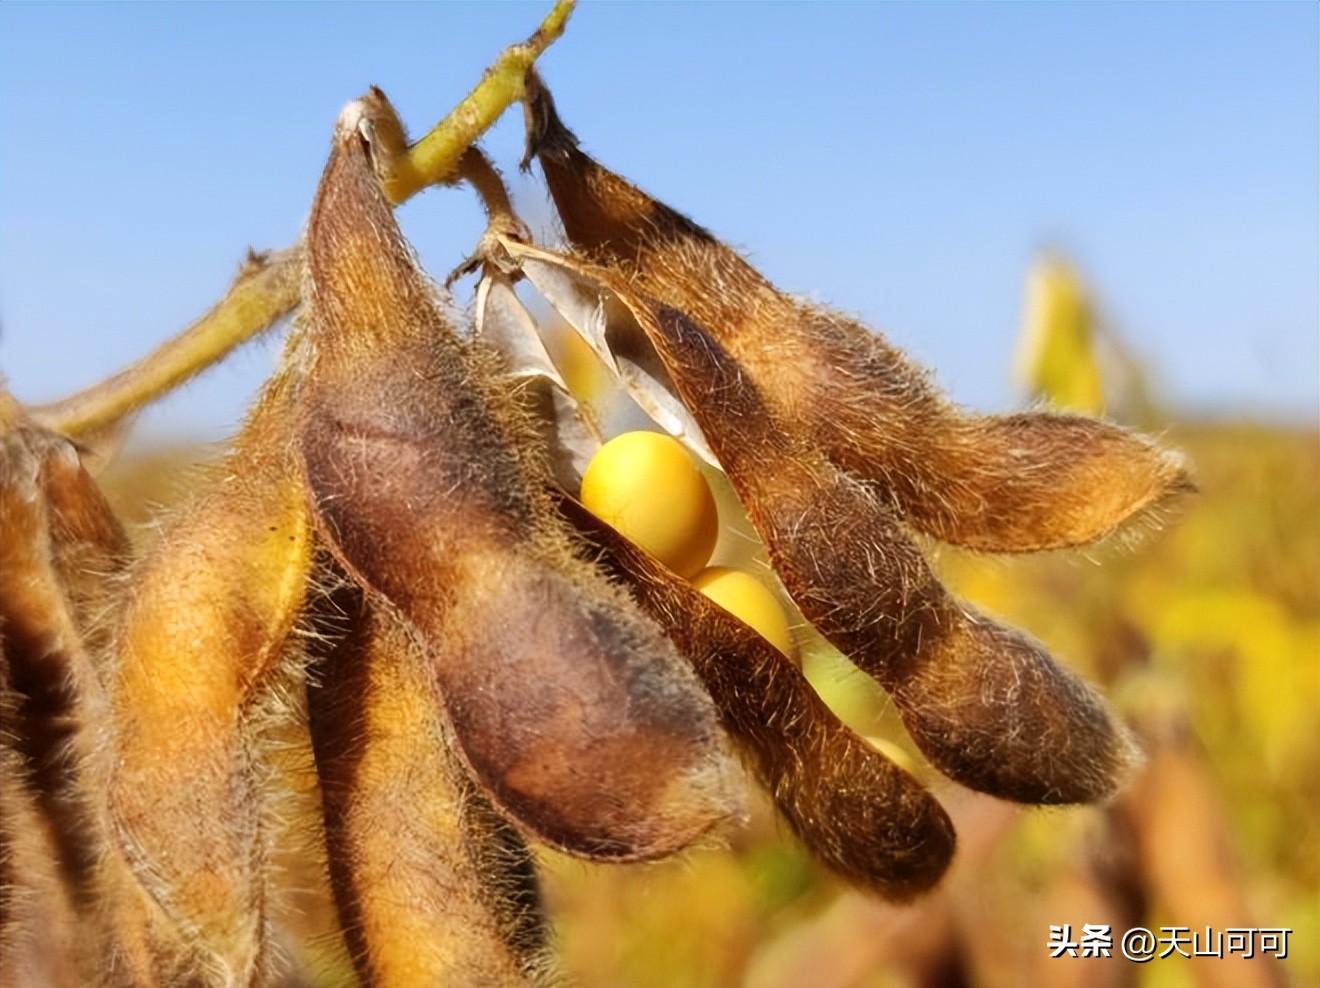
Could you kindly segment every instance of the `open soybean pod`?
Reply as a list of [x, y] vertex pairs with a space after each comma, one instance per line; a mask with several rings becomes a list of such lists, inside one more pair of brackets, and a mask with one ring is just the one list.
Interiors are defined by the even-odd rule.
[[[614, 322], [608, 333], [632, 338], [644, 334], [742, 500], [754, 527], [765, 541], [773, 567], [801, 612], [821, 633], [888, 690], [916, 743], [937, 767], [957, 781], [995, 795], [1031, 803], [1085, 802], [1111, 794], [1136, 758], [1134, 747], [1094, 690], [1058, 664], [1030, 637], [1000, 626], [948, 595], [931, 571], [890, 503], [838, 466], [778, 412], [720, 342], [680, 312], [640, 293], [619, 273], [571, 257], [507, 241], [502, 246], [546, 297], [569, 295], [565, 282], [575, 282], [577, 295], [597, 294]], [[571, 324], [579, 311], [560, 311]]]
[[[167, 526], [154, 550], [138, 565], [117, 637], [118, 652], [112, 687], [114, 762], [109, 789], [109, 807], [117, 845], [157, 908], [187, 941], [189, 977], [204, 985], [248, 984], [262, 977], [272, 961], [267, 939], [266, 862], [268, 835], [262, 791], [269, 770], [262, 762], [258, 741], [269, 703], [278, 695], [312, 567], [312, 533], [306, 495], [292, 453], [287, 375], [281, 373], [269, 385], [202, 494]], [[159, 969], [179, 959], [161, 957], [155, 974], [162, 983], [175, 983]]]
[[[628, 585], [635, 599], [659, 624], [690, 663], [715, 704], [727, 732], [793, 832], [828, 867], [853, 884], [899, 900], [929, 888], [943, 873], [953, 852], [954, 834], [949, 819], [932, 796], [912, 777], [842, 724], [819, 698], [795, 664], [770, 643], [592, 513], [566, 492], [556, 497], [562, 515], [587, 537], [610, 573]], [[550, 453], [569, 479], [564, 491], [575, 490], [586, 461], [599, 447], [601, 440], [583, 435], [583, 409], [572, 396], [541, 343], [535, 323], [495, 264], [490, 264], [477, 292], [477, 334], [509, 354], [523, 376], [540, 384], [530, 401], [536, 409], [554, 409], [545, 419]], [[587, 296], [583, 308], [560, 302], [583, 318], [590, 318], [598, 300]], [[695, 423], [677, 422], [673, 428], [681, 438], [699, 435]], [[638, 384], [625, 379], [623, 385], [635, 394]], [[558, 287], [568, 290], [585, 286], [562, 282]], [[602, 345], [613, 341], [602, 331]]]
[[725, 727], [790, 828], [816, 857], [848, 882], [901, 900], [930, 888], [945, 871], [954, 850], [954, 831], [948, 816], [918, 781], [843, 725], [825, 705], [796, 666], [775, 647], [572, 500], [565, 497], [561, 509], [602, 551], [603, 558], [629, 585], [638, 601], [664, 628], [695, 669], [717, 705]]
[[497, 806], [530, 834], [574, 854], [605, 859], [656, 858], [686, 845], [738, 810], [732, 793], [733, 765], [709, 699], [661, 630], [584, 558], [548, 499], [549, 470], [535, 430], [518, 408], [497, 355], [461, 340], [443, 316], [395, 221], [372, 163], [374, 120], [393, 116], [382, 97], [375, 95], [345, 108], [305, 233], [309, 273], [305, 317], [312, 354], [301, 402], [299, 447], [320, 530], [339, 563], [382, 605], [397, 608], [424, 640], [463, 759]]
[[454, 751], [425, 646], [399, 617], [364, 603], [359, 592], [340, 592], [331, 599], [345, 628], [313, 670], [319, 683], [308, 688], [310, 721], [324, 808], [330, 872], [341, 924], [363, 983], [384, 988], [428, 988], [435, 985], [504, 986], [544, 984], [549, 965], [535, 873], [527, 847], [479, 791]]
[[916, 528], [940, 539], [986, 551], [1016, 552], [1083, 544], [1106, 535], [1134, 519], [1150, 519], [1172, 496], [1191, 488], [1180, 456], [1107, 422], [1065, 414], [967, 415], [946, 402], [904, 355], [858, 322], [782, 294], [739, 255], [702, 228], [588, 157], [559, 119], [549, 92], [533, 78], [527, 91], [528, 155], [537, 155], [570, 241], [597, 261], [625, 276], [633, 289], [679, 309], [713, 336], [761, 392], [768, 407], [837, 465], [863, 481]]

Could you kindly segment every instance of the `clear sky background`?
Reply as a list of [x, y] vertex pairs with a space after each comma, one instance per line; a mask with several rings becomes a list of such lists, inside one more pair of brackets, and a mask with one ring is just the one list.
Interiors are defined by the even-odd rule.
[[[1073, 255], [1113, 323], [1150, 366], [1170, 397], [1190, 411], [1315, 422], [1320, 405], [1320, 52], [1316, 4], [583, 5], [541, 66], [565, 117], [594, 155], [742, 248], [781, 286], [858, 313], [929, 365], [956, 400], [981, 409], [1009, 409], [1017, 400], [1009, 376], [1027, 266], [1038, 247], [1058, 244]], [[383, 87], [419, 134], [471, 86], [493, 55], [532, 29], [547, 5], [46, 5], [0, 4], [0, 321], [0, 368], [23, 399], [49, 399], [120, 367], [204, 311], [222, 292], [246, 246], [283, 247], [299, 235], [339, 107], [373, 82]], [[249, 347], [143, 419], [145, 433], [216, 439], [231, 430], [278, 350], [274, 341]], [[430, 190], [401, 209], [402, 224], [437, 277], [463, 258], [481, 231], [481, 213], [466, 191]], [[510, 173], [521, 146], [522, 116], [514, 111], [488, 136], [487, 147]], [[514, 182], [520, 206], [535, 227], [548, 229], [550, 211], [536, 177]]]

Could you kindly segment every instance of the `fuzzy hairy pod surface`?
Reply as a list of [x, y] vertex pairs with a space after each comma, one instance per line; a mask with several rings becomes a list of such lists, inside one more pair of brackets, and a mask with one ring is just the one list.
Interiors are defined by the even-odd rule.
[[889, 691], [913, 739], [934, 764], [955, 780], [995, 795], [1030, 803], [1086, 802], [1110, 795], [1136, 760], [1135, 748], [1096, 692], [1053, 660], [1030, 636], [999, 626], [949, 595], [930, 570], [899, 515], [873, 488], [837, 466], [807, 437], [782, 418], [722, 344], [683, 313], [639, 292], [618, 272], [575, 258], [507, 241], [501, 246], [547, 296], [595, 299], [591, 305], [560, 308], [572, 324], [604, 311], [611, 324], [604, 337], [648, 340], [671, 383], [731, 481], [767, 547], [774, 569], [807, 620]]
[[819, 860], [851, 883], [901, 900], [931, 887], [945, 871], [954, 850], [954, 831], [947, 814], [917, 780], [843, 725], [823, 703], [794, 663], [753, 630], [740, 622], [567, 496], [560, 508], [601, 550], [604, 561], [629, 583], [639, 603], [662, 625], [697, 672], [715, 702], [727, 731], [795, 834]]
[[108, 711], [109, 656], [104, 655], [128, 550], [125, 535], [71, 443], [19, 416], [11, 419], [0, 459], [0, 665], [0, 788], [5, 808], [0, 814], [0, 969], [0, 982], [19, 984], [159, 984], [154, 971], [178, 972], [179, 944], [151, 907], [109, 839], [105, 797], [108, 761], [103, 730]]
[[89, 732], [103, 712], [104, 698], [55, 558], [77, 550], [66, 538], [58, 550], [43, 482], [52, 470], [79, 469], [76, 453], [66, 442], [38, 428], [21, 425], [0, 436], [0, 596], [0, 623], [9, 687], [13, 693], [13, 730], [36, 802], [47, 819], [57, 850], [60, 870], [77, 903], [89, 903], [93, 867], [99, 848], [92, 822], [93, 809], [88, 799], [92, 738]]
[[548, 966], [537, 884], [530, 853], [508, 823], [493, 810], [455, 754], [426, 649], [400, 618], [368, 607], [358, 593], [336, 595], [335, 604], [344, 610], [331, 622], [345, 625], [314, 669], [308, 693], [311, 730], [320, 780], [332, 882], [341, 923], [363, 983], [394, 988], [426, 988], [433, 985], [502, 986], [542, 984]]
[[378, 93], [344, 110], [306, 232], [309, 275], [305, 315], [312, 352], [300, 418], [300, 450], [320, 529], [337, 560], [380, 606], [397, 608], [425, 641], [463, 759], [497, 805], [533, 836], [578, 855], [632, 860], [660, 856], [686, 845], [735, 812], [730, 759], [711, 702], [660, 630], [594, 567], [575, 554], [576, 546], [545, 495], [550, 475], [534, 429], [517, 409], [497, 359], [455, 335], [400, 233], [372, 163], [373, 120], [393, 115]]
[[[13, 883], [0, 925], [27, 931], [0, 949], [15, 964], [64, 962], [68, 970], [46, 972], [51, 984], [71, 983], [63, 975], [76, 971], [76, 981], [88, 982], [98, 975], [103, 932], [98, 898], [100, 861], [107, 851], [101, 796], [104, 774], [98, 729], [106, 715], [106, 698], [90, 644], [101, 641], [114, 575], [123, 565], [127, 549], [122, 532], [71, 443], [19, 415], [13, 415], [0, 439], [0, 667], [0, 745], [11, 749], [0, 760], [11, 821], [0, 825], [12, 835], [0, 839], [12, 876], [0, 878], [0, 884]], [[44, 847], [50, 862], [37, 862], [34, 846]], [[73, 938], [78, 927], [87, 935]]]
[[906, 525], [976, 548], [1020, 551], [1075, 544], [1102, 536], [1189, 486], [1179, 457], [1100, 420], [1037, 413], [1004, 417], [965, 416], [949, 406], [899, 353], [860, 325], [785, 297], [713, 236], [587, 157], [558, 118], [548, 93], [537, 83], [528, 102], [529, 150], [538, 156], [568, 235], [592, 263], [563, 265], [605, 285], [638, 322], [748, 509], [780, 577], [803, 613], [825, 636], [888, 689], [919, 747], [946, 773], [969, 786], [1023, 802], [1060, 803], [1096, 800], [1112, 793], [1136, 759], [1135, 750], [1098, 695], [1027, 636], [998, 625], [947, 595], [906, 531]]
[[[526, 378], [543, 386], [531, 394], [533, 408], [552, 412], [546, 445], [568, 479], [555, 501], [564, 517], [587, 537], [605, 567], [629, 586], [637, 602], [662, 626], [694, 668], [717, 707], [726, 730], [792, 830], [823, 863], [852, 884], [900, 900], [929, 888], [945, 870], [955, 845], [952, 827], [942, 808], [916, 780], [841, 724], [815, 693], [794, 662], [754, 630], [724, 610], [569, 494], [602, 442], [585, 432], [593, 413], [572, 395], [540, 340], [534, 320], [513, 295], [498, 254], [492, 254], [477, 293], [476, 331], [502, 348]], [[601, 301], [587, 292], [582, 309], [566, 303], [557, 288], [572, 295], [574, 284], [550, 282], [530, 254], [520, 254], [525, 271], [580, 320], [592, 318]], [[604, 360], [620, 359], [612, 345], [636, 353], [622, 337], [603, 328], [593, 344]], [[687, 442], [700, 446], [699, 430], [693, 422], [667, 417], [668, 424]], [[659, 391], [660, 381], [635, 378], [624, 385], [634, 394]], [[650, 406], [664, 407], [661, 397]]]
[[114, 764], [108, 789], [115, 842], [153, 902], [189, 945], [200, 984], [249, 984], [267, 963], [265, 885], [264, 769], [257, 741], [266, 703], [273, 695], [302, 607], [311, 568], [312, 534], [305, 492], [291, 454], [287, 392], [282, 376], [269, 385], [205, 492], [167, 527], [159, 542], [133, 573], [133, 587], [117, 636], [117, 660], [112, 687]]
[[769, 410], [922, 531], [939, 539], [986, 551], [1020, 552], [1085, 544], [1151, 514], [1191, 485], [1180, 457], [1146, 439], [1098, 419], [1062, 414], [967, 415], [950, 405], [900, 351], [856, 321], [782, 294], [736, 253], [704, 229], [586, 156], [558, 116], [548, 90], [532, 79], [527, 102], [528, 156], [537, 156], [570, 241], [597, 262], [620, 274], [636, 290], [681, 310], [713, 336], [760, 391]]
[[[24, 783], [27, 772], [23, 757], [0, 741], [0, 985], [41, 985], [53, 988], [73, 988], [83, 982], [88, 972], [78, 964], [83, 951], [73, 939], [79, 912], [60, 873], [58, 853], [47, 822], [28, 787]], [[4, 658], [0, 655], [0, 732], [10, 733], [12, 721], [7, 705]]]
[[65, 591], [72, 616], [92, 660], [102, 678], [114, 611], [123, 591], [121, 576], [130, 560], [130, 545], [126, 534], [73, 444], [54, 436], [46, 436], [47, 453], [42, 457], [40, 483], [46, 503], [53, 566]]

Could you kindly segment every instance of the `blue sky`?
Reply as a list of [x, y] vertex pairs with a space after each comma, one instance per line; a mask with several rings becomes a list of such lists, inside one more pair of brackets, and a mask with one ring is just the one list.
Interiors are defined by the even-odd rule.
[[[980, 409], [1009, 409], [1017, 400], [1009, 375], [1027, 265], [1038, 247], [1058, 244], [1073, 255], [1123, 337], [1148, 361], [1168, 395], [1187, 410], [1315, 421], [1320, 401], [1320, 51], [1316, 4], [1002, 4], [998, 5], [584, 4], [541, 66], [565, 117], [596, 156], [742, 248], [781, 286], [858, 313], [925, 362], [957, 400]], [[218, 298], [246, 246], [281, 247], [299, 235], [339, 107], [371, 83], [381, 84], [418, 134], [465, 92], [497, 50], [531, 30], [544, 5], [36, 5], [0, 4], [0, 87], [6, 121], [0, 152], [0, 368], [21, 398], [49, 399], [121, 366], [196, 316]], [[278, 350], [274, 342], [249, 347], [143, 419], [146, 434], [218, 438], [231, 430]], [[468, 252], [481, 229], [480, 212], [465, 191], [431, 190], [401, 209], [403, 227], [439, 276]], [[487, 138], [488, 149], [511, 172], [521, 142], [521, 115], [513, 112]], [[551, 215], [536, 179], [514, 181], [523, 213], [542, 227]]]

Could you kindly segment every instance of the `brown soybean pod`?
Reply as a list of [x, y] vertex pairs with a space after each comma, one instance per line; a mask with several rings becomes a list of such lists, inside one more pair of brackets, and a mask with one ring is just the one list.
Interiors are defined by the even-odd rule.
[[660, 630], [590, 564], [575, 556], [576, 546], [544, 494], [549, 474], [532, 425], [521, 418], [499, 364], [487, 353], [460, 341], [443, 317], [397, 226], [369, 158], [373, 116], [391, 112], [376, 93], [344, 111], [305, 235], [309, 272], [306, 319], [314, 352], [302, 401], [300, 448], [318, 523], [333, 554], [358, 583], [399, 610], [427, 643], [439, 689], [465, 761], [500, 809], [533, 835], [579, 856], [620, 859], [656, 858], [684, 846], [735, 812], [732, 765], [710, 701]]
[[552, 265], [607, 301], [614, 320], [634, 317], [729, 477], [766, 545], [776, 572], [806, 618], [889, 691], [913, 738], [938, 768], [968, 786], [1026, 803], [1088, 802], [1111, 794], [1137, 759], [1135, 748], [1094, 690], [1058, 664], [1031, 637], [997, 625], [945, 592], [892, 509], [867, 487], [834, 466], [817, 449], [779, 426], [759, 391], [719, 342], [682, 314], [636, 293], [617, 276], [572, 257], [510, 246], [522, 264]]
[[725, 727], [792, 830], [816, 857], [847, 881], [891, 899], [904, 899], [930, 888], [944, 872], [954, 851], [954, 831], [946, 812], [915, 779], [843, 725], [822, 702], [797, 667], [764, 639], [654, 560], [569, 497], [562, 498], [561, 511], [601, 550], [604, 561], [627, 582], [639, 603], [662, 625], [697, 673], [715, 701]]
[[340, 920], [363, 983], [384, 988], [426, 988], [433, 985], [500, 986], [541, 984], [548, 964], [535, 874], [528, 849], [479, 792], [454, 752], [426, 652], [400, 618], [367, 606], [358, 594], [339, 594], [345, 628], [316, 667], [308, 691], [311, 730], [324, 808], [329, 867]]
[[114, 758], [108, 793], [114, 841], [156, 907], [189, 943], [199, 984], [249, 984], [266, 968], [265, 841], [262, 792], [265, 775], [255, 737], [259, 707], [277, 677], [302, 606], [311, 566], [311, 530], [304, 490], [290, 458], [287, 379], [281, 375], [266, 390], [206, 490], [164, 532], [157, 546], [136, 569], [119, 632], [112, 690]]
[[[1021, 632], [999, 625], [947, 594], [892, 511], [866, 488], [773, 426], [758, 392], [714, 339], [676, 310], [637, 305], [639, 318], [749, 510], [751, 520], [766, 541], [774, 568], [805, 616], [833, 643], [888, 690], [915, 742], [937, 767], [959, 782], [991, 794], [1028, 803], [1083, 803], [1111, 795], [1139, 757], [1126, 731], [1112, 717], [1102, 698], [1084, 681], [1054, 661], [1040, 643]], [[721, 394], [723, 409], [718, 414], [695, 402], [708, 394]]]
[[26, 783], [25, 759], [7, 745], [14, 728], [6, 678], [5, 659], [0, 653], [0, 985], [40, 985], [52, 988], [75, 988], [85, 983], [87, 973], [75, 935], [79, 913], [59, 868], [59, 854], [46, 819]]
[[92, 908], [91, 883], [96, 860], [102, 850], [96, 829], [90, 778], [93, 740], [90, 731], [103, 717], [104, 697], [54, 561], [55, 553], [42, 482], [43, 460], [53, 444], [63, 442], [41, 430], [21, 425], [0, 436], [0, 627], [12, 698], [15, 744], [21, 755], [36, 804], [48, 822], [63, 879], [80, 911]]
[[49, 435], [42, 460], [41, 485], [46, 501], [54, 568], [64, 588], [76, 624], [98, 674], [104, 677], [113, 628], [113, 617], [126, 586], [122, 576], [131, 556], [128, 538], [101, 491], [84, 466], [74, 444]]
[[105, 797], [108, 759], [101, 730], [107, 715], [105, 651], [128, 549], [123, 532], [70, 442], [23, 420], [5, 436], [0, 482], [0, 634], [0, 732], [16, 746], [0, 756], [6, 778], [0, 783], [10, 815], [0, 831], [18, 829], [0, 853], [11, 874], [0, 878], [8, 898], [0, 925], [24, 931], [0, 969], [9, 964], [54, 964], [39, 975], [31, 966], [14, 983], [63, 983], [66, 969], [78, 984], [143, 985], [176, 983], [183, 955], [180, 942], [151, 906], [109, 839]]
[[783, 295], [739, 255], [705, 230], [585, 155], [558, 116], [549, 92], [533, 77], [527, 90], [528, 156], [537, 155], [569, 240], [593, 260], [619, 274], [633, 288], [682, 311], [714, 336], [758, 387], [777, 418], [824, 452], [831, 461], [873, 485], [878, 496], [898, 509], [913, 526], [940, 539], [986, 551], [1015, 552], [1080, 545], [1108, 535], [1130, 521], [1152, 518], [1175, 495], [1193, 489], [1180, 456], [1108, 422], [1074, 415], [1038, 412], [991, 416], [965, 414], [947, 402], [901, 352], [853, 319]]

